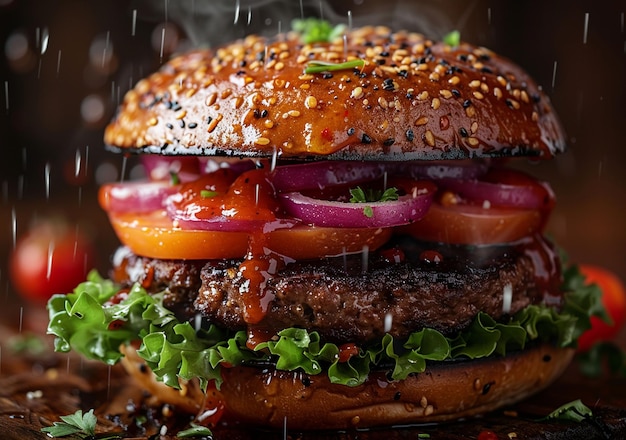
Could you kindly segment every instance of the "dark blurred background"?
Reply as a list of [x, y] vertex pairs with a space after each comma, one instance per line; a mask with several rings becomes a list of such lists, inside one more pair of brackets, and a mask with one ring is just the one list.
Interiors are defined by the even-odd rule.
[[457, 28], [463, 40], [486, 46], [517, 61], [546, 89], [560, 115], [570, 140], [570, 150], [553, 161], [528, 165], [534, 174], [551, 182], [559, 200], [549, 227], [552, 237], [567, 250], [572, 260], [606, 266], [626, 280], [626, 92], [626, 58], [625, 1], [496, 1], [492, 0], [400, 1], [347, 0], [343, 1], [195, 0], [113, 1], [53, 0], [0, 0], [0, 271], [0, 297], [12, 296], [6, 263], [16, 240], [37, 219], [56, 216], [76, 225], [94, 240], [100, 255], [99, 268], [104, 272], [117, 242], [94, 197], [100, 183], [134, 175], [134, 160], [103, 151], [102, 131], [126, 91], [142, 77], [159, 67], [172, 53], [199, 45], [214, 45], [253, 32], [272, 34], [289, 28], [292, 17], [319, 15], [336, 22], [359, 24], [380, 24], [420, 31], [435, 39]]

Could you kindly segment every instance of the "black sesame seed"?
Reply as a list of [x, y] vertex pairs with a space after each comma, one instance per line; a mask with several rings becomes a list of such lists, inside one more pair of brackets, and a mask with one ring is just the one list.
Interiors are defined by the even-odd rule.
[[440, 59], [439, 62], [439, 64], [447, 66], [449, 65], [449, 61], [448, 63], [445, 59]]
[[490, 60], [490, 56], [487, 54], [482, 54], [478, 57], [483, 61], [488, 61]]
[[391, 91], [395, 90], [395, 87], [392, 79], [390, 78], [388, 78], [383, 81], [383, 89], [387, 91]]
[[451, 89], [451, 93], [456, 97], [457, 97], [457, 98], [461, 96], [461, 92], [460, 94], [459, 90], [455, 89]]
[[468, 137], [468, 133], [466, 129], [464, 127], [460, 127], [459, 130], [459, 134], [463, 137]]
[[387, 51], [384, 51], [380, 53], [380, 56], [385, 57], [387, 57], [391, 54]]
[[170, 101], [165, 101], [167, 102], [164, 102], [165, 107], [168, 109], [172, 109], [173, 105], [174, 104]]
[[256, 60], [260, 61], [264, 61], [265, 55], [264, 51], [259, 51], [256, 56]]
[[264, 118], [268, 116], [268, 110], [264, 109], [263, 109], [260, 114], [262, 118]]
[[376, 60], [376, 63], [379, 65], [384, 65], [386, 62], [386, 60], [382, 58], [380, 58]]
[[492, 74], [493, 72], [490, 68], [486, 67], [482, 67], [481, 70], [481, 72], [489, 74]]
[[166, 127], [169, 129], [173, 129], [173, 125], [170, 123], [166, 123]]
[[[238, 70], [236, 73], [237, 76], [240, 76], [245, 74], [247, 72], [244, 70]], [[245, 61], [242, 62], [245, 63]]]
[[210, 124], [212, 122], [213, 118], [210, 116], [208, 116], [207, 119], [207, 124]]
[[467, 108], [471, 106], [471, 100], [468, 99], [464, 101], [462, 105], [464, 107], [462, 108]]
[[421, 57], [414, 61], [418, 64], [424, 64], [426, 62], [426, 58], [425, 57]]
[[406, 98], [411, 99], [413, 99], [414, 95], [412, 91], [408, 91], [406, 94]]
[[188, 126], [190, 129], [193, 129], [197, 127], [197, 123], [193, 122], [191, 123], [189, 123]]
[[352, 127], [350, 127], [347, 131], [347, 135], [350, 136], [351, 136], [355, 133], [355, 129]]
[[393, 398], [396, 402], [397, 401], [401, 398], [401, 391], [400, 393], [399, 391], [395, 393]]
[[402, 69], [398, 71], [398, 75], [404, 78], [407, 78], [408, 74], [408, 70]]
[[322, 75], [323, 79], [329, 79], [333, 77], [333, 74], [328, 72], [326, 72]]
[[550, 362], [551, 360], [551, 356], [547, 354], [545, 355], [544, 355], [542, 359], [544, 363], [545, 362]]
[[414, 140], [414, 133], [412, 129], [407, 129], [409, 130], [406, 130], [405, 134], [408, 141], [411, 142]]
[[185, 123], [183, 119], [180, 119], [179, 121], [179, 125], [182, 129], [183, 128], [185, 127]]
[[384, 139], [383, 145], [386, 146], [390, 146], [394, 144], [395, 143], [395, 139], [393, 138], [389, 138], [385, 140]]
[[459, 54], [457, 58], [461, 61], [466, 62], [468, 58], [467, 59], [467, 55], [463, 54]]
[[532, 99], [534, 103], [538, 103], [540, 100], [540, 95], [538, 94], [532, 94], [531, 99]]
[[309, 387], [311, 385], [311, 381], [309, 377], [308, 376], [304, 376], [303, 378], [302, 376], [302, 383], [305, 387]]
[[253, 116], [257, 119], [259, 119], [261, 117], [260, 110], [256, 109], [254, 109], [253, 114]]
[[510, 109], [514, 109], [514, 106], [511, 100], [507, 98], [505, 101], [507, 105]]
[[482, 393], [484, 395], [486, 395], [489, 391], [491, 387], [494, 383], [493, 382], [489, 382], [483, 386]]
[[362, 140], [361, 138], [362, 143], [366, 144], [370, 144], [372, 141], [371, 137], [364, 133], [362, 136]]

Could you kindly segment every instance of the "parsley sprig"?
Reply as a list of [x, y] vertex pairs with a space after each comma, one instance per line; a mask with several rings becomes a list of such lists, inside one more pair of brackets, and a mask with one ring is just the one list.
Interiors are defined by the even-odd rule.
[[328, 21], [312, 17], [305, 19], [294, 19], [292, 22], [292, 29], [301, 35], [302, 40], [305, 44], [309, 44], [319, 42], [330, 42], [343, 34], [346, 25], [340, 24], [332, 26]]
[[[85, 413], [79, 409], [73, 414], [60, 417], [61, 422], [54, 422], [52, 426], [42, 428], [41, 431], [54, 438], [72, 436], [80, 439], [93, 438], [95, 435], [95, 430], [97, 423], [97, 418], [92, 409]], [[119, 435], [115, 434], [111, 434], [110, 436], [98, 437], [102, 440], [109, 440], [123, 438]]]
[[562, 420], [580, 422], [593, 416], [592, 410], [588, 407], [579, 399], [567, 403], [558, 408], [540, 421], [555, 420]]
[[[361, 203], [382, 202], [395, 201], [399, 199], [398, 190], [394, 187], [388, 188], [384, 191], [372, 188], [362, 189], [359, 185], [355, 188], [350, 190], [351, 197], [350, 202], [353, 203]], [[365, 206], [363, 211], [365, 216], [369, 218], [373, 217], [373, 208], [370, 206]]]

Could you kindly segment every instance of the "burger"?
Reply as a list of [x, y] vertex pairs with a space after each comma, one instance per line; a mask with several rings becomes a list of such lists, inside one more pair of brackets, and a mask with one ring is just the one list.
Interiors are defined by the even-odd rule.
[[218, 416], [248, 424], [307, 430], [448, 421], [477, 415], [514, 403], [547, 386], [561, 374], [571, 360], [578, 336], [589, 326], [589, 316], [599, 311], [598, 299], [583, 288], [576, 267], [563, 264], [559, 251], [543, 234], [555, 201], [551, 186], [519, 170], [515, 158], [549, 159], [566, 149], [566, 137], [547, 95], [519, 66], [485, 48], [449, 39], [439, 42], [411, 32], [369, 26], [332, 33], [319, 24], [268, 38], [253, 35], [217, 49], [200, 49], [177, 56], [129, 91], [104, 136], [109, 151], [142, 155], [147, 179], [103, 185], [98, 196], [122, 245], [113, 257], [109, 280], [94, 272], [70, 294], [54, 296], [49, 302], [50, 328], [58, 351], [74, 350], [112, 365], [120, 360], [155, 400], [215, 422]]

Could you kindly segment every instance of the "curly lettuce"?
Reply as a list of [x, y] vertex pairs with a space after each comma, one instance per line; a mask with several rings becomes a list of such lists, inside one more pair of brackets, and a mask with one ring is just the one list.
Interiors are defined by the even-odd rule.
[[120, 346], [140, 342], [138, 353], [161, 381], [175, 388], [179, 387], [179, 378], [186, 379], [198, 378], [204, 390], [211, 380], [219, 386], [221, 382], [220, 368], [270, 362], [280, 370], [290, 371], [299, 370], [312, 375], [326, 373], [333, 383], [356, 386], [364, 382], [372, 369], [382, 366], [389, 367], [391, 379], [400, 380], [411, 374], [424, 372], [428, 362], [462, 358], [475, 359], [496, 355], [504, 356], [509, 352], [522, 349], [531, 341], [546, 341], [561, 347], [575, 347], [577, 337], [590, 327], [589, 317], [593, 315], [607, 316], [600, 302], [600, 290], [587, 284], [575, 265], [565, 271], [565, 301], [561, 311], [542, 305], [532, 305], [515, 314], [506, 322], [497, 322], [487, 314], [479, 313], [468, 328], [453, 337], [447, 337], [433, 329], [426, 328], [413, 333], [405, 340], [398, 340], [387, 333], [379, 343], [364, 347], [347, 361], [340, 362], [340, 348], [335, 344], [321, 340], [319, 333], [299, 328], [288, 328], [280, 331], [276, 337], [251, 349], [246, 346], [247, 334], [243, 331], [228, 331], [212, 324], [196, 329], [189, 321], [182, 322], [163, 305], [163, 293], [150, 295], [138, 284], [132, 287], [126, 296], [118, 302], [113, 300], [120, 288], [94, 271], [70, 294], [53, 296], [48, 305], [50, 320], [47, 333], [55, 335], [55, 349], [61, 352], [76, 351], [88, 358], [114, 365], [122, 356]]

